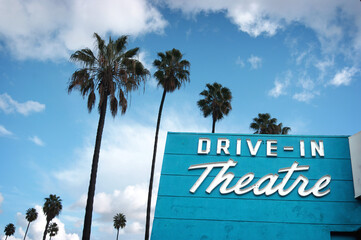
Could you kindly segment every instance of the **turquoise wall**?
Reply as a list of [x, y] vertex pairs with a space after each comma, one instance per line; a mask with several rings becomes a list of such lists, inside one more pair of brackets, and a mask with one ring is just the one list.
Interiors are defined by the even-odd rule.
[[[174, 240], [181, 239], [280, 239], [295, 240], [308, 239], [331, 240], [331, 231], [342, 232], [354, 231], [361, 227], [361, 206], [360, 201], [354, 199], [354, 194], [348, 140], [348, 136], [297, 136], [263, 135], [211, 134], [183, 133], [168, 133], [162, 169], [151, 239], [170, 239]], [[282, 197], [276, 193], [269, 196], [264, 195], [256, 196], [252, 191], [242, 195], [237, 195], [233, 193], [222, 195], [219, 191], [219, 186], [209, 194], [205, 191], [221, 168], [214, 168], [194, 194], [189, 191], [199, 177], [205, 169], [187, 170], [192, 165], [213, 162], [225, 162], [230, 158], [237, 162], [236, 166], [227, 171], [236, 174], [229, 186], [233, 186], [244, 174], [251, 172], [255, 174], [255, 178], [250, 185], [254, 184], [258, 179], [269, 173], [277, 174], [279, 169], [289, 167], [296, 161], [301, 165], [309, 165], [309, 171], [295, 172], [286, 187], [290, 186], [295, 179], [301, 174], [309, 179], [309, 187], [324, 175], [331, 175], [331, 181], [328, 187], [332, 191], [325, 196], [319, 198], [312, 195], [305, 197], [298, 196], [298, 186], [289, 195]], [[311, 157], [310, 140], [323, 140], [325, 156]], [[198, 138], [211, 138], [211, 149], [208, 155], [197, 155]], [[216, 154], [217, 138], [226, 138], [230, 140], [230, 155], [225, 155], [222, 150], [221, 156]], [[266, 157], [266, 139], [277, 140], [277, 157]], [[262, 143], [257, 155], [251, 156], [245, 139], [251, 139], [253, 146], [260, 139]], [[299, 143], [303, 139], [305, 143], [305, 157], [300, 157]], [[236, 155], [236, 139], [241, 139], [241, 156]], [[294, 146], [294, 151], [290, 152], [282, 150], [284, 146]], [[279, 179], [275, 185], [281, 181], [286, 173], [279, 173]], [[353, 239], [338, 236], [334, 239]]]

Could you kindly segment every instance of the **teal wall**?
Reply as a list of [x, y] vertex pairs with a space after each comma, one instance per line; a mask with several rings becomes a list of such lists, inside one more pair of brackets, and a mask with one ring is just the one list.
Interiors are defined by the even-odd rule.
[[[152, 232], [152, 240], [162, 239], [218, 239], [280, 239], [295, 240], [308, 239], [331, 240], [330, 231], [345, 232], [354, 231], [361, 227], [361, 206], [360, 201], [354, 199], [354, 194], [348, 140], [348, 136], [297, 136], [263, 135], [209, 134], [185, 133], [168, 133], [157, 200]], [[295, 172], [286, 187], [289, 186], [301, 173], [311, 181], [308, 186], [312, 186], [316, 181], [326, 174], [332, 177], [328, 187], [332, 190], [328, 195], [318, 198], [312, 195], [305, 197], [298, 196], [298, 186], [289, 195], [282, 197], [276, 193], [269, 196], [264, 195], [256, 196], [252, 191], [243, 195], [237, 195], [233, 193], [222, 195], [219, 191], [219, 186], [209, 194], [204, 191], [220, 170], [220, 168], [213, 169], [206, 179], [194, 194], [190, 193], [190, 189], [205, 169], [189, 170], [190, 165], [213, 162], [225, 162], [230, 158], [237, 162], [237, 166], [227, 170], [236, 176], [229, 186], [233, 186], [244, 174], [251, 172], [255, 174], [255, 178], [250, 185], [254, 183], [260, 178], [269, 173], [276, 174], [280, 168], [290, 167], [296, 161], [301, 165], [310, 165], [309, 171]], [[324, 140], [325, 156], [311, 157], [310, 140]], [[216, 155], [217, 138], [226, 138], [230, 140], [230, 155]], [[204, 137], [211, 139], [211, 152], [206, 155], [197, 155], [198, 139]], [[277, 140], [278, 157], [266, 157], [266, 139]], [[245, 140], [250, 138], [254, 146], [259, 138], [263, 141], [256, 157], [251, 157]], [[299, 146], [300, 139], [305, 141], [305, 157], [300, 157]], [[236, 139], [242, 139], [241, 156], [236, 155]], [[293, 146], [295, 151], [289, 152], [283, 151], [283, 146]], [[279, 179], [275, 185], [281, 181], [285, 174], [279, 172]], [[351, 239], [339, 237], [331, 239]]]

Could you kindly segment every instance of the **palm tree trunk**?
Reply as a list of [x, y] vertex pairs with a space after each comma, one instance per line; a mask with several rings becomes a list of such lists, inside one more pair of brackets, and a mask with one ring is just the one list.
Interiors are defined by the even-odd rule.
[[27, 233], [29, 228], [30, 222], [28, 222], [27, 228], [24, 236], [24, 240], [26, 239]]
[[155, 165], [157, 148], [158, 136], [161, 118], [162, 111], [165, 98], [166, 94], [166, 90], [164, 89], [159, 109], [158, 117], [157, 122], [155, 137], [153, 155], [152, 162], [150, 179], [149, 184], [148, 197], [147, 206], [146, 223], [145, 236], [145, 240], [149, 240], [150, 220], [151, 202], [152, 194], [153, 182]]
[[118, 240], [119, 231], [119, 227], [117, 230], [117, 235], [116, 240]]
[[215, 133], [215, 125], [216, 121], [215, 118], [212, 118], [212, 133]]
[[5, 240], [7, 240], [8, 237], [7, 234]]
[[45, 240], [46, 239], [47, 231], [50, 221], [47, 220], [44, 232], [43, 236], [43, 240]]
[[101, 106], [100, 114], [97, 131], [95, 146], [93, 157], [91, 173], [87, 200], [86, 211], [84, 221], [82, 240], [88, 240], [90, 239], [91, 229], [92, 215], [94, 198], [96, 181], [97, 172], [99, 159], [100, 148], [101, 144], [102, 136], [104, 125], [108, 98], [106, 94], [103, 101], [103, 102]]

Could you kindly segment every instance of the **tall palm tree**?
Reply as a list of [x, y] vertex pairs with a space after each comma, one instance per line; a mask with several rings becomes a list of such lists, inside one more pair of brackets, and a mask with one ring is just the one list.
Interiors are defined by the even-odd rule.
[[5, 226], [5, 228], [4, 232], [6, 236], [5, 240], [9, 237], [7, 236], [11, 236], [15, 233], [15, 229], [16, 229], [14, 225], [15, 224], [10, 223], [9, 224]]
[[189, 74], [190, 63], [187, 60], [183, 59], [183, 54], [178, 50], [173, 48], [172, 50], [167, 51], [164, 53], [158, 53], [159, 59], [154, 60], [153, 64], [157, 69], [154, 75], [158, 82], [158, 86], [161, 86], [163, 89], [163, 93], [159, 109], [156, 129], [152, 162], [148, 193], [148, 195], [146, 221], [145, 240], [149, 240], [150, 219], [151, 201], [153, 184], [154, 172], [156, 157], [157, 145], [158, 139], [158, 135], [160, 124], [162, 111], [165, 98], [167, 92], [171, 93], [182, 86], [186, 82], [190, 81]]
[[290, 127], [283, 127], [282, 123], [277, 124], [277, 119], [275, 118], [271, 118], [271, 115], [268, 113], [259, 113], [257, 118], [253, 118], [253, 122], [250, 124], [250, 128], [254, 130], [255, 130], [254, 134], [281, 134], [285, 135], [288, 134], [291, 129]]
[[60, 213], [62, 209], [62, 205], [60, 197], [55, 195], [50, 194], [48, 198], [45, 198], [45, 202], [43, 206], [43, 211], [46, 217], [46, 224], [43, 236], [43, 240], [45, 240], [50, 221], [60, 214]]
[[26, 239], [27, 233], [31, 222], [35, 221], [37, 219], [38, 215], [38, 214], [35, 208], [29, 208], [26, 212], [26, 218], [28, 222], [27, 228], [24, 236], [24, 240]]
[[119, 230], [119, 228], [124, 228], [126, 225], [126, 218], [124, 214], [120, 213], [119, 213], [115, 215], [113, 219], [114, 223], [114, 228], [117, 229], [117, 235], [116, 240], [118, 240]]
[[59, 227], [58, 227], [57, 223], [53, 222], [55, 223], [50, 223], [49, 227], [47, 231], [47, 234], [48, 232], [50, 237], [49, 240], [51, 240], [52, 237], [57, 235], [58, 231], [59, 231]]
[[201, 92], [200, 95], [204, 97], [204, 98], [198, 101], [197, 104], [200, 109], [203, 113], [204, 117], [209, 117], [207, 116], [212, 115], [212, 133], [216, 132], [215, 131], [215, 126], [216, 122], [220, 120], [232, 110], [231, 102], [232, 98], [231, 91], [226, 87], [224, 87], [220, 84], [216, 82], [212, 84], [206, 84], [207, 89]]
[[119, 106], [123, 115], [127, 109], [127, 97], [129, 92], [138, 88], [142, 82], [144, 82], [149, 74], [149, 70], [145, 69], [142, 63], [134, 58], [139, 53], [139, 48], [134, 48], [126, 51], [127, 36], [122, 36], [114, 41], [109, 37], [108, 45], [98, 34], [94, 33], [96, 41], [96, 48], [94, 53], [88, 48], [77, 51], [71, 55], [70, 60], [76, 63], [80, 63], [82, 67], [73, 73], [68, 88], [69, 93], [74, 89], [79, 90], [83, 97], [88, 96], [87, 106], [90, 113], [95, 104], [97, 90], [99, 98], [98, 110], [100, 115], [99, 119], [93, 157], [86, 209], [82, 240], [90, 240], [93, 204], [95, 191], [96, 179], [102, 135], [103, 131], [108, 99], [110, 100], [110, 110], [113, 117], [115, 117]]

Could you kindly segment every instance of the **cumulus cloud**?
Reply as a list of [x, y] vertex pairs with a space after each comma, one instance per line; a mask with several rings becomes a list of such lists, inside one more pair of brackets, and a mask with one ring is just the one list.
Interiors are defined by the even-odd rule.
[[260, 68], [262, 64], [262, 60], [261, 58], [257, 56], [251, 55], [251, 57], [249, 57], [247, 61], [251, 64], [251, 69], [256, 69]]
[[335, 86], [337, 87], [343, 85], [347, 86], [351, 83], [352, 79], [352, 77], [359, 71], [358, 69], [354, 67], [350, 68], [349, 67], [345, 67], [340, 71], [336, 73], [334, 77], [330, 82], [330, 84]]
[[[338, 72], [327, 85], [337, 86], [350, 84], [351, 80], [355, 73], [355, 68], [346, 68], [340, 71], [335, 64], [334, 59], [339, 57], [350, 62], [358, 69], [360, 68], [359, 60], [361, 56], [361, 13], [360, 15], [361, 6], [359, 2], [355, 1], [347, 1], [346, 3], [335, 0], [323, 0], [315, 2], [311, 0], [300, 1], [292, 0], [285, 2], [280, 0], [272, 1], [262, 0], [206, 1], [200, 0], [196, 1], [180, 0], [160, 0], [173, 9], [178, 9], [187, 15], [191, 15], [195, 16], [201, 13], [223, 13], [229, 18], [231, 22], [238, 26], [239, 30], [253, 37], [266, 36], [270, 37], [291, 26], [302, 26], [309, 30], [313, 31], [316, 40], [310, 39], [306, 39], [307, 42], [299, 42], [299, 38], [286, 37], [286, 45], [289, 45], [294, 56], [295, 65], [300, 72], [312, 71], [312, 75], [315, 67], [318, 72], [318, 76], [313, 78], [318, 80], [311, 82], [305, 82], [305, 84], [314, 84], [313, 90], [309, 90], [302, 86], [292, 95], [295, 100], [304, 102], [308, 102], [320, 93], [323, 89], [326, 77], [329, 77], [330, 72]], [[275, 80], [274, 87], [268, 94], [275, 97], [282, 95], [285, 91], [287, 84], [279, 80]], [[253, 69], [262, 66], [255, 63], [262, 63], [254, 58], [248, 60]], [[302, 43], [302, 47], [295, 46]], [[240, 62], [240, 66], [244, 65]]]
[[11, 96], [6, 93], [0, 95], [0, 109], [7, 114], [16, 112], [26, 116], [33, 112], [40, 112], [45, 110], [45, 105], [35, 101], [27, 101], [23, 103], [18, 102], [11, 97]]
[[5, 128], [4, 126], [0, 125], [0, 136], [9, 136], [13, 135], [13, 133]]
[[[122, 213], [126, 216], [127, 222], [127, 226], [120, 234], [131, 233], [138, 234], [144, 232], [144, 224], [146, 209], [148, 187], [145, 183], [143, 184], [130, 185], [121, 190], [115, 190], [111, 193], [100, 192], [95, 195], [94, 202], [94, 213], [96, 213], [98, 217], [95, 224], [99, 226], [101, 231], [106, 232], [110, 234], [114, 231], [112, 227], [113, 216], [117, 213]], [[82, 195], [78, 202], [72, 207], [84, 209], [86, 205], [86, 195]], [[155, 189], [155, 193], [153, 196], [152, 207], [154, 213], [155, 202], [157, 189]]]
[[33, 0], [29, 1], [15, 0], [10, 1], [4, 0], [0, 0], [0, 39], [16, 58], [21, 59], [37, 59], [44, 60], [49, 59], [68, 58], [69, 51], [73, 51], [80, 48], [92, 46], [93, 40], [91, 37], [95, 31], [102, 36], [108, 33], [115, 35], [138, 35], [153, 32], [161, 33], [167, 23], [163, 18], [159, 11], [149, 2], [145, 0], [136, 0], [130, 1], [122, 0], [118, 1], [108, 0], [67, 0], [63, 1], [47, 0]]
[[270, 91], [269, 89], [268, 95], [276, 98], [280, 96], [280, 95], [284, 95], [286, 94], [286, 90], [290, 83], [291, 77], [292, 79], [292, 74], [291, 72], [287, 72], [284, 78], [285, 79], [281, 79], [277, 78], [276, 79], [274, 83], [274, 89], [273, 87]]
[[[127, 236], [139, 234], [144, 231], [146, 204], [152, 152], [154, 139], [156, 118], [154, 118], [152, 124], [148, 125], [136, 123], [136, 121], [115, 119], [114, 121], [107, 121], [104, 130], [97, 180], [97, 190], [94, 205], [94, 211], [96, 215], [94, 225], [105, 234], [111, 234], [115, 232], [112, 226], [112, 218], [116, 212], [123, 212], [127, 218], [127, 227], [119, 232]], [[86, 190], [88, 186], [90, 168], [92, 156], [94, 150], [93, 146], [94, 136], [95, 135], [91, 134], [83, 147], [77, 150], [74, 157], [74, 162], [69, 166], [54, 173], [55, 177], [63, 191], [70, 191], [74, 194], [80, 194], [75, 196], [78, 200], [72, 207], [73, 211], [83, 209], [86, 202]], [[157, 155], [152, 206], [156, 204], [157, 187], [159, 183], [160, 170], [163, 156], [166, 137], [166, 131], [181, 131], [206, 132], [207, 129], [191, 114], [187, 116], [181, 115], [177, 111], [171, 110], [164, 114], [159, 134], [159, 138]], [[149, 117], [150, 113], [141, 112]], [[184, 112], [193, 112], [191, 111], [181, 111]]]
[[[205, 1], [201, 0], [197, 1], [179, 0], [163, 0], [170, 8], [182, 10], [185, 14], [197, 14], [201, 12], [224, 12], [231, 21], [238, 26], [240, 30], [247, 33], [251, 36], [256, 37], [262, 34], [272, 36], [280, 30], [294, 23], [300, 23], [315, 31], [318, 38], [325, 50], [334, 48], [344, 36], [351, 37], [352, 46], [361, 51], [361, 25], [360, 6], [357, 1], [349, 1], [345, 3], [335, 0], [323, 0], [315, 2], [311, 0], [300, 1], [292, 0], [285, 2], [281, 0], [272, 1], [262, 0], [211, 1]], [[352, 35], [348, 34], [350, 25], [346, 25], [341, 21], [334, 21], [339, 18], [351, 21], [351, 26], [354, 31]]]
[[29, 140], [35, 144], [39, 146], [43, 146], [46, 144], [37, 136], [31, 136], [33, 137], [29, 137]]
[[[35, 240], [42, 239], [43, 234], [46, 223], [46, 217], [43, 212], [41, 206], [37, 205], [34, 207], [38, 213], [38, 219], [31, 223], [28, 231], [27, 238], [29, 240]], [[58, 218], [54, 218], [52, 222], [58, 223], [57, 224], [59, 228], [58, 234], [56, 236], [52, 237], [52, 239], [57, 240], [78, 240], [80, 239], [78, 235], [74, 233], [68, 233], [66, 232], [64, 223]], [[17, 214], [17, 230], [15, 234], [16, 237], [20, 237], [19, 236], [23, 239], [28, 222], [27, 221], [25, 217], [25, 216], [26, 215], [19, 212]], [[20, 239], [20, 238], [14, 238], [14, 240], [16, 239]], [[7, 238], [10, 239], [12, 238]]]

